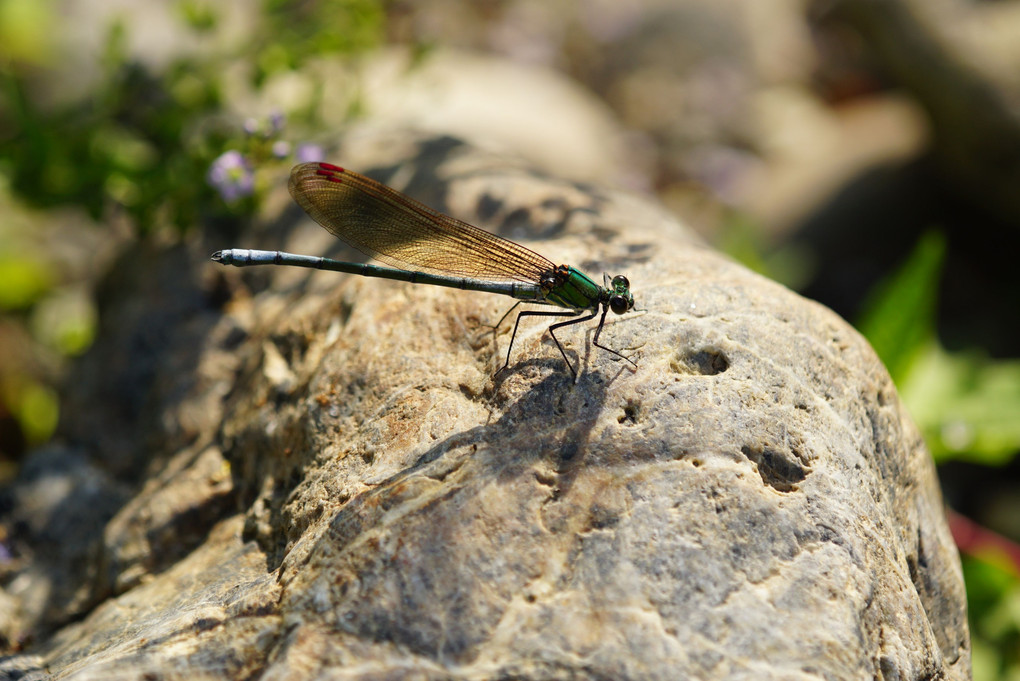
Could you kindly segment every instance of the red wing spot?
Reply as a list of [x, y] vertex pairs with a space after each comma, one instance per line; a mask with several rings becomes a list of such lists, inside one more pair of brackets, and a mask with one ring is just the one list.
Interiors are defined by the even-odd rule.
[[319, 169], [314, 173], [318, 176], [322, 177], [328, 181], [339, 183], [343, 182], [337, 171], [330, 170], [326, 169]]
[[324, 162], [321, 162], [318, 164], [321, 169], [335, 172], [340, 173], [344, 172], [344, 169], [342, 167], [332, 164]]

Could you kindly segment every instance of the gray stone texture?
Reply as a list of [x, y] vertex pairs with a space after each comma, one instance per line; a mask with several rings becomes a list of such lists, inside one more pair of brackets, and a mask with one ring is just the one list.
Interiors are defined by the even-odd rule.
[[[127, 255], [111, 276], [101, 340], [82, 364], [65, 433], [99, 459], [109, 452], [142, 481], [94, 531], [77, 577], [27, 567], [20, 591], [6, 591], [4, 636], [29, 640], [28, 653], [0, 660], [0, 675], [68, 679], [213, 679], [968, 679], [970, 663], [963, 582], [931, 460], [879, 360], [862, 337], [836, 315], [708, 249], [649, 199], [537, 175], [518, 163], [478, 152], [450, 138], [421, 139], [389, 133], [344, 141], [329, 158], [382, 179], [446, 212], [525, 243], [556, 262], [576, 265], [601, 282], [602, 271], [629, 276], [640, 309], [608, 321], [601, 341], [635, 359], [635, 368], [590, 345], [595, 324], [566, 328], [560, 336], [581, 373], [575, 385], [541, 320], [524, 320], [506, 371], [507, 323], [495, 337], [489, 328], [511, 304], [498, 296], [301, 270], [235, 270], [204, 263], [207, 249], [286, 243], [288, 250], [356, 257], [289, 207], [234, 243], [194, 244], [189, 250]], [[45, 603], [55, 574], [60, 574], [70, 611]], [[63, 547], [56, 541], [49, 563], [58, 564]]]

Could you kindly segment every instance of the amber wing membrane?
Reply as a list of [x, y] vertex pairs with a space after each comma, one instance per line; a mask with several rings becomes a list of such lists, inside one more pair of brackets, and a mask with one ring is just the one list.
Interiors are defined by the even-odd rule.
[[355, 172], [326, 163], [305, 163], [295, 167], [290, 175], [289, 188], [294, 199], [312, 218], [333, 235], [365, 254], [393, 267], [444, 275], [460, 276], [491, 281], [511, 281], [537, 283], [555, 268], [552, 262], [527, 248], [441, 213], [385, 185]]

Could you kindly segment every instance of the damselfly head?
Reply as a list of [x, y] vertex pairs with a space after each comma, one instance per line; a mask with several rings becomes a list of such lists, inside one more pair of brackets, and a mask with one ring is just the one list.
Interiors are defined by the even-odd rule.
[[634, 300], [629, 287], [629, 281], [624, 275], [616, 275], [611, 282], [611, 292], [609, 298], [609, 306], [612, 311], [617, 314], [622, 314], [633, 308], [634, 304]]

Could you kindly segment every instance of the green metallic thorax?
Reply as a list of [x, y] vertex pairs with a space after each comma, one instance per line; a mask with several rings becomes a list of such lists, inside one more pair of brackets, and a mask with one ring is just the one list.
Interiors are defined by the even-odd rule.
[[546, 293], [544, 299], [547, 303], [569, 309], [581, 310], [597, 308], [605, 295], [605, 290], [586, 275], [573, 267], [561, 265], [543, 281], [542, 286]]

